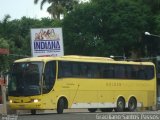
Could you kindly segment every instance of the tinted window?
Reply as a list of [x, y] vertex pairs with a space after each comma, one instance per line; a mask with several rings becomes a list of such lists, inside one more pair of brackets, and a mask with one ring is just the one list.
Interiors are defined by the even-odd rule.
[[114, 78], [115, 74], [114, 76], [114, 65], [110, 64], [101, 64], [101, 68], [103, 72], [103, 74], [102, 78]]
[[126, 69], [124, 65], [115, 65], [115, 71], [114, 69], [115, 73], [115, 78], [126, 78], [126, 73], [125, 72], [126, 70], [124, 69]]
[[70, 62], [65, 62], [67, 61], [63, 62], [59, 62], [58, 66], [59, 64], [59, 68], [58, 71], [59, 69], [58, 76], [61, 77], [72, 77], [73, 76], [72, 71], [72, 63]]
[[55, 82], [56, 73], [55, 75], [56, 71], [56, 62], [54, 61], [50, 61], [52, 62], [47, 62], [45, 66], [44, 74], [43, 87], [43, 93], [47, 93], [52, 89]]
[[71, 77], [88, 78], [109, 78], [116, 79], [114, 78], [121, 79], [152, 79], [154, 76], [154, 67], [152, 66], [134, 65], [115, 64], [109, 64], [97, 63], [73, 62], [60, 61], [59, 64], [59, 77]]
[[37, 95], [41, 94], [41, 83], [42, 83], [41, 79], [43, 64], [42, 62], [21, 62], [19, 63], [14, 63], [12, 69], [10, 76], [8, 88], [8, 92], [10, 96], [26, 96]]
[[146, 78], [147, 79], [152, 79], [154, 76], [154, 67], [152, 66], [146, 66], [145, 70]]

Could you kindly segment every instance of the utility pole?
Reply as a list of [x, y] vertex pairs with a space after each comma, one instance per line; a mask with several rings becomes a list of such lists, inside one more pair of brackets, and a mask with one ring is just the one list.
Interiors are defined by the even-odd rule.
[[[0, 82], [2, 94], [2, 104], [3, 102], [2, 109], [2, 113], [3, 115], [7, 115], [7, 108], [6, 95], [6, 79], [5, 74], [2, 74], [1, 81], [0, 79], [1, 84]], [[4, 48], [0, 48], [0, 55], [8, 55], [9, 53], [9, 49]]]
[[2, 92], [2, 96], [3, 100], [2, 98], [3, 106], [3, 114], [6, 115], [7, 115], [7, 108], [6, 95], [6, 86], [4, 85], [1, 86]]
[[1, 80], [2, 82], [1, 83], [3, 84], [1, 84], [2, 98], [2, 104], [3, 102], [2, 109], [2, 113], [3, 115], [7, 115], [7, 107], [6, 94], [6, 84], [5, 80], [6, 82], [5, 77], [4, 75], [3, 80]]

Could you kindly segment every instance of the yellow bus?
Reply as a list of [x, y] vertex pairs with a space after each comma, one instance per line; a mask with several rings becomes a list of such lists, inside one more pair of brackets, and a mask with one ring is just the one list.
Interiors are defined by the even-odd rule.
[[21, 59], [14, 62], [11, 72], [11, 78], [9, 81], [8, 91], [9, 97], [9, 105], [11, 109], [20, 110], [31, 110], [31, 114], [36, 114], [36, 110], [49, 110], [56, 109], [59, 114], [63, 113], [63, 109], [76, 108], [87, 108], [91, 112], [95, 112], [98, 108], [103, 112], [112, 111], [113, 109], [116, 111], [121, 112], [125, 110], [134, 111], [139, 107], [141, 108], [146, 107], [156, 107], [156, 75], [154, 63], [148, 62], [119, 61], [116, 61], [110, 58], [100, 57], [94, 57], [80, 56], [68, 55], [70, 56], [56, 57], [37, 57]]

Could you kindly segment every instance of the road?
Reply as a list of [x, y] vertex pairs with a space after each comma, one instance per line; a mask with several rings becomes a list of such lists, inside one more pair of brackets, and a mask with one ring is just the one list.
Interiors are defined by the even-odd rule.
[[[58, 114], [54, 111], [55, 112], [45, 113], [39, 113], [36, 115], [24, 114], [20, 114], [16, 117], [18, 117], [18, 120], [138, 120], [136, 119], [143, 120], [159, 120], [160, 118], [160, 111], [153, 111], [137, 112], [120, 112], [122, 113], [114, 112], [109, 112], [101, 113], [103, 112], [90, 113], [85, 110], [83, 111], [76, 111], [71, 110], [73, 111], [65, 111], [64, 114]], [[12, 120], [14, 120], [13, 118]]]

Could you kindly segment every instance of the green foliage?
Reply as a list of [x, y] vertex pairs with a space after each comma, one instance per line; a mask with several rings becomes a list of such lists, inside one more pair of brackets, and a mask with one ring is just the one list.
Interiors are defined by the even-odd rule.
[[[0, 21], [0, 47], [9, 48], [11, 54], [17, 54], [14, 56], [0, 55], [0, 71], [7, 70], [9, 66], [14, 60], [23, 57], [20, 55], [27, 56], [31, 56], [30, 37], [30, 29], [33, 28], [62, 27], [63, 29], [63, 35], [65, 54], [76, 54], [80, 55], [101, 56], [106, 56], [115, 55], [121, 56], [124, 54], [128, 57], [132, 57], [133, 52], [140, 57], [149, 56], [156, 56], [160, 48], [159, 38], [148, 37], [144, 36], [144, 32], [147, 31], [160, 35], [160, 6], [160, 0], [91, 0], [90, 2], [86, 3], [77, 4], [77, 2], [74, 3], [75, 0], [63, 0], [59, 3], [60, 0], [41, 0], [41, 6], [47, 2], [51, 3], [51, 10], [53, 17], [58, 18], [61, 13], [66, 15], [63, 20], [55, 19], [44, 18], [40, 20], [23, 17], [19, 20], [10, 20], [10, 16], [6, 15], [2, 21]], [[62, 12], [57, 12], [53, 10], [53, 5], [59, 5], [63, 8]], [[35, 0], [36, 4], [39, 0]]]
[[0, 48], [4, 48], [9, 49], [9, 45], [7, 41], [8, 40], [3, 39], [5, 38], [0, 38]]
[[40, 20], [36, 19], [34, 19], [23, 17], [19, 20], [15, 20], [9, 21], [9, 19], [5, 17], [5, 19], [0, 22], [0, 48], [4, 46], [5, 48], [9, 48], [10, 52], [10, 54], [8, 55], [0, 55], [0, 62], [1, 64], [0, 71], [8, 69], [11, 64], [14, 60], [22, 58], [27, 56], [31, 56], [31, 52], [30, 37], [30, 29], [33, 28], [42, 28], [53, 27], [57, 27], [61, 26], [61, 22], [57, 21], [59, 20], [53, 21], [53, 20], [48, 18], [44, 18]]
[[[9, 63], [5, 61], [8, 61], [8, 56], [6, 55], [2, 55], [1, 53], [0, 58], [0, 74], [2, 71], [6, 71], [9, 66]], [[9, 49], [9, 45], [7, 41], [8, 40], [3, 39], [5, 38], [0, 38], [0, 48], [2, 48]]]
[[[142, 38], [140, 38], [143, 32], [147, 29], [149, 24], [148, 25], [149, 16], [150, 12], [146, 5], [142, 5], [137, 2], [133, 0], [132, 1], [126, 0], [94, 0], [90, 3], [88, 3], [80, 5], [64, 19], [64, 40], [66, 52], [68, 54], [78, 54], [107, 56], [112, 54], [117, 55], [123, 55], [124, 53], [130, 56], [133, 49], [137, 49], [140, 45], [137, 45], [141, 39]], [[69, 32], [66, 31], [71, 31]], [[91, 44], [88, 43], [93, 43]]]
[[[47, 10], [52, 16], [55, 20], [56, 19], [60, 20], [60, 15], [67, 15], [65, 14], [73, 10], [74, 6], [77, 5], [79, 0], [41, 0], [41, 4], [40, 8], [42, 9], [44, 4], [47, 3], [51, 4], [50, 5]], [[34, 0], [34, 2], [36, 5], [39, 1], [40, 0]]]

